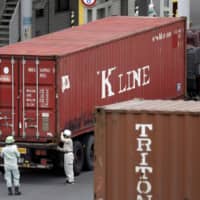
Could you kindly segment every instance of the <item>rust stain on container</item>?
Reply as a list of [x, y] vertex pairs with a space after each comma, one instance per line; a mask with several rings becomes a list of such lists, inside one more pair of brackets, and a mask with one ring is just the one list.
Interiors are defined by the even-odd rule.
[[95, 156], [95, 199], [98, 200], [148, 200], [199, 200], [199, 196], [200, 160], [199, 156], [200, 152], [199, 146], [200, 136], [199, 132], [200, 116], [200, 102], [177, 100], [179, 101], [167, 100], [134, 100], [96, 108]]

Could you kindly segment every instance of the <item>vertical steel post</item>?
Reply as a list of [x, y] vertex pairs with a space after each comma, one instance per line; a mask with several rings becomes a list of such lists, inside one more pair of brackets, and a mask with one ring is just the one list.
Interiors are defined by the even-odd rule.
[[164, 17], [164, 0], [160, 0], [160, 17]]
[[11, 59], [12, 73], [12, 134], [14, 137], [15, 133], [14, 128], [14, 122], [15, 124], [14, 119], [15, 111], [14, 113], [15, 106], [15, 102], [14, 101], [15, 97], [14, 96], [15, 94], [14, 89], [15, 91], [14, 76], [14, 65], [15, 61], [13, 55]]
[[22, 76], [22, 112], [23, 120], [22, 118], [23, 123], [22, 126], [22, 130], [23, 138], [27, 137], [26, 136], [25, 129], [25, 116], [26, 118], [25, 113], [25, 75], [24, 70], [25, 72], [25, 66], [26, 62], [23, 56], [22, 63], [22, 71], [23, 69]]
[[39, 132], [39, 60], [37, 56], [36, 61], [36, 136], [38, 139], [40, 135]]
[[21, 0], [21, 39], [22, 41], [27, 40], [32, 38], [32, 0]]
[[179, 16], [183, 16], [187, 17], [187, 29], [191, 28], [190, 27], [190, 0], [178, 0], [178, 10], [177, 8], [178, 12], [178, 16], [181, 17]]

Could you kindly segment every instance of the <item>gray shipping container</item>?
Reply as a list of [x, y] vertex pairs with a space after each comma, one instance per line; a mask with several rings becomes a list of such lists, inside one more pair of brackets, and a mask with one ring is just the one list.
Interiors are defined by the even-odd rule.
[[134, 100], [96, 108], [95, 156], [95, 200], [190, 200], [199, 200], [200, 160], [200, 133], [199, 129], [200, 121], [200, 102], [176, 100]]

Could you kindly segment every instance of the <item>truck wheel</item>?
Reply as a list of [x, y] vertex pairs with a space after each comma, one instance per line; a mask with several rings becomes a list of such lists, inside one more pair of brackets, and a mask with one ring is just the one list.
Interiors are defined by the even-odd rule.
[[82, 144], [78, 141], [74, 141], [74, 173], [76, 176], [80, 174], [83, 168], [84, 160], [84, 155], [83, 148]]
[[53, 155], [51, 159], [53, 160], [53, 166], [52, 170], [53, 174], [60, 176], [63, 176], [65, 174], [64, 169], [64, 153], [56, 151], [52, 151], [52, 154], [50, 155]]
[[2, 168], [1, 166], [0, 171], [2, 174], [3, 176], [5, 172], [3, 166]]
[[94, 166], [94, 137], [93, 135], [89, 135], [86, 140], [85, 147], [85, 168], [88, 170], [93, 170]]

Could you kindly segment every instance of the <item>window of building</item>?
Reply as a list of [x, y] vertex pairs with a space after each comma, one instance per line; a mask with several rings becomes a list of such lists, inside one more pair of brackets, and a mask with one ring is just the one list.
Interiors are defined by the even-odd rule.
[[97, 10], [97, 19], [100, 19], [105, 17], [105, 8], [101, 8]]
[[92, 11], [93, 10], [89, 9], [87, 11], [87, 22], [91, 22], [92, 20]]
[[44, 9], [37, 9], [36, 12], [36, 18], [44, 17]]
[[69, 4], [69, 0], [55, 0], [55, 12], [59, 12], [68, 11], [70, 8]]

